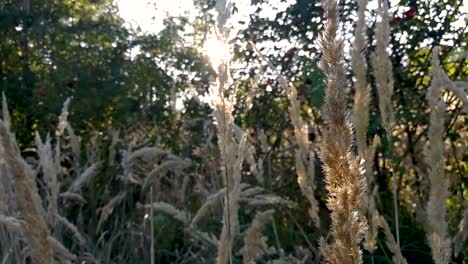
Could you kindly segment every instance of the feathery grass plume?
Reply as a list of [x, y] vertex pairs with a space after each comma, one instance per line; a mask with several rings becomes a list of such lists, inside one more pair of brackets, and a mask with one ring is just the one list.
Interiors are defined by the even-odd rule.
[[379, 15], [382, 19], [377, 23], [375, 32], [376, 42], [375, 52], [371, 56], [375, 76], [378, 95], [378, 101], [380, 113], [382, 120], [382, 124], [387, 133], [391, 135], [394, 125], [394, 117], [393, 108], [391, 100], [391, 97], [393, 93], [394, 85], [392, 64], [387, 50], [390, 40], [390, 32], [388, 8], [388, 2], [384, 0], [379, 0]]
[[162, 202], [155, 202], [151, 204], [140, 205], [142, 204], [137, 204], [137, 208], [153, 209], [154, 213], [163, 213], [174, 218], [176, 220], [183, 224], [191, 237], [201, 242], [205, 243], [211, 247], [216, 247], [219, 243], [217, 239], [213, 235], [206, 233], [200, 231], [190, 224], [191, 214], [185, 211], [180, 210], [170, 204]]
[[96, 163], [90, 166], [80, 175], [73, 182], [69, 188], [67, 192], [78, 192], [81, 188], [84, 184], [85, 185], [91, 181], [91, 179], [98, 175], [102, 162], [96, 162]]
[[331, 232], [333, 239], [330, 245], [321, 240], [321, 251], [327, 263], [351, 264], [362, 263], [362, 253], [359, 245], [364, 233], [365, 228], [360, 211], [364, 200], [365, 181], [360, 162], [351, 154], [352, 134], [351, 124], [347, 121], [346, 98], [346, 82], [343, 49], [343, 41], [338, 37], [339, 13], [336, 0], [325, 0], [322, 5], [325, 11], [326, 21], [324, 29], [321, 36], [320, 43], [323, 53], [321, 63], [321, 67], [326, 77], [326, 87], [325, 101], [322, 109], [325, 125], [320, 146], [320, 156], [323, 163], [326, 179], [326, 188], [328, 192], [327, 206], [331, 212]]
[[392, 260], [394, 264], [407, 264], [406, 260], [403, 256], [401, 252], [400, 248], [391, 232], [390, 228], [387, 222], [383, 216], [379, 215], [377, 219], [377, 225], [383, 229], [385, 237], [386, 244], [388, 248], [393, 254]]
[[309, 214], [317, 227], [320, 225], [320, 219], [318, 214], [319, 210], [318, 200], [315, 197], [315, 190], [316, 186], [315, 181], [315, 177], [314, 146], [308, 139], [309, 125], [305, 122], [301, 116], [301, 107], [299, 102], [297, 99], [297, 90], [294, 86], [290, 86], [285, 78], [280, 74], [276, 68], [256, 47], [254, 43], [250, 41], [249, 43], [260, 57], [266, 62], [268, 66], [276, 75], [280, 85], [286, 92], [287, 95], [290, 102], [290, 106], [288, 109], [294, 129], [294, 137], [298, 145], [298, 150], [295, 155], [295, 163], [297, 175], [297, 180], [302, 192], [308, 200], [311, 206], [309, 209]]
[[367, 45], [367, 41], [365, 33], [366, 26], [365, 23], [365, 12], [367, 4], [367, 0], [357, 0], [358, 8], [358, 16], [355, 31], [355, 39], [352, 54], [352, 69], [354, 72], [356, 77], [355, 88], [355, 93], [353, 109], [353, 121], [356, 137], [356, 141], [360, 157], [364, 157], [368, 147], [366, 141], [369, 119], [370, 88], [367, 82], [367, 69], [364, 54]]
[[85, 146], [86, 151], [86, 155], [87, 161], [86, 159], [86, 164], [93, 164], [99, 161], [100, 161], [101, 153], [101, 146], [102, 142], [99, 131], [93, 131], [91, 137]]
[[116, 146], [119, 141], [119, 138], [120, 132], [121, 131], [112, 129], [111, 132], [112, 139], [108, 151], [109, 149], [108, 162], [108, 166], [110, 167], [114, 165], [116, 154]]
[[48, 235], [49, 231], [44, 217], [45, 213], [41, 203], [41, 199], [39, 195], [35, 184], [32, 170], [21, 157], [18, 147], [13, 137], [4, 124], [0, 120], [0, 157], [5, 160], [6, 165], [11, 172], [15, 180], [14, 182], [17, 205], [23, 221], [22, 228], [24, 234], [31, 247], [31, 258], [33, 263], [42, 264], [49, 264], [53, 262], [52, 254], [52, 250], [48, 240]]
[[[276, 206], [280, 205], [288, 207], [294, 207], [295, 204], [278, 196], [271, 194], [264, 194], [265, 190], [259, 187], [254, 187], [248, 184], [242, 183], [241, 186], [241, 192], [239, 201], [244, 202], [248, 205], [254, 207], [261, 206], [276, 205]], [[218, 205], [222, 203], [222, 198], [225, 194], [226, 190], [227, 189], [223, 188], [214, 193], [208, 196], [205, 202], [197, 211], [190, 224], [193, 227], [197, 226], [201, 219], [207, 215], [210, 209], [217, 207]]]
[[[226, 188], [221, 188], [216, 192], [208, 196], [203, 204], [197, 211], [195, 215], [192, 219], [190, 225], [192, 227], [196, 227], [203, 217], [204, 217], [208, 214], [209, 210], [217, 206], [223, 202], [222, 198], [225, 197], [226, 193]], [[247, 195], [244, 190], [250, 186], [244, 183], [240, 184], [241, 191], [241, 195]]]
[[3, 177], [8, 177], [5, 172], [5, 166], [4, 161], [0, 160], [0, 214], [7, 212], [8, 208], [7, 199], [8, 201], [8, 195], [6, 192], [8, 187], [7, 186], [3, 186], [5, 185], [4, 182]]
[[[459, 256], [458, 255], [462, 248], [464, 243], [468, 238], [468, 210], [465, 209], [464, 215], [462, 220], [460, 221], [459, 225], [459, 229], [457, 233], [454, 238], [454, 250], [455, 256]], [[465, 200], [465, 204], [468, 204], [466, 202]], [[466, 205], [465, 206], [466, 209]]]
[[[77, 257], [73, 254], [61, 243], [53, 237], [52, 236], [48, 236], [47, 240], [53, 249], [54, 253], [54, 255], [58, 257], [59, 261], [59, 263], [72, 263]], [[54, 262], [49, 262], [49, 264], [53, 263]]]
[[168, 156], [170, 153], [157, 147], [144, 147], [132, 152], [131, 151], [127, 152], [129, 153], [126, 161], [129, 164], [123, 166], [128, 166], [138, 162], [138, 160], [150, 161], [151, 160], [157, 159], [161, 159], [164, 157]]
[[431, 111], [428, 135], [428, 139], [430, 143], [428, 154], [426, 158], [430, 168], [429, 170], [430, 188], [429, 200], [426, 209], [428, 228], [428, 239], [431, 247], [433, 259], [436, 264], [450, 263], [451, 258], [451, 240], [448, 233], [447, 214], [447, 206], [445, 203], [450, 194], [449, 191], [450, 184], [448, 179], [444, 174], [445, 161], [444, 156], [444, 126], [445, 104], [441, 98], [442, 87], [445, 83], [444, 77], [445, 75], [440, 66], [437, 47], [432, 50], [432, 81], [427, 93], [427, 100]]
[[202, 218], [208, 214], [209, 210], [217, 205], [217, 204], [222, 202], [222, 197], [226, 196], [225, 195], [226, 190], [227, 189], [223, 188], [212, 194], [208, 196], [206, 200], [203, 204], [197, 211], [190, 224], [191, 227], [196, 227]]
[[355, 39], [352, 54], [352, 68], [356, 76], [355, 89], [355, 93], [353, 109], [353, 116], [352, 116], [355, 132], [359, 158], [363, 160], [364, 164], [364, 169], [367, 181], [367, 186], [365, 198], [366, 202], [363, 205], [363, 213], [367, 215], [368, 228], [364, 237], [365, 242], [364, 246], [369, 252], [373, 253], [376, 248], [377, 240], [376, 242], [378, 232], [375, 220], [378, 216], [378, 212], [375, 205], [374, 190], [377, 190], [375, 183], [373, 171], [373, 160], [377, 139], [374, 139], [374, 144], [367, 146], [367, 134], [369, 122], [369, 106], [371, 97], [370, 90], [370, 86], [367, 82], [367, 68], [364, 53], [367, 46], [365, 18], [365, 13], [368, 1], [366, 0], [358, 0], [358, 16], [355, 31]]
[[70, 143], [72, 151], [73, 159], [73, 164], [76, 176], [80, 173], [79, 168], [80, 170], [81, 150], [81, 146], [79, 138], [76, 135], [70, 123], [67, 122], [66, 127], [67, 133], [69, 134], [70, 138]]
[[71, 99], [69, 98], [68, 97], [64, 103], [61, 113], [59, 117], [59, 120], [57, 128], [57, 133], [58, 135], [62, 135], [67, 126], [68, 122], [69, 108], [69, 106]]
[[99, 209], [100, 213], [100, 218], [97, 226], [97, 230], [100, 230], [102, 223], [106, 221], [112, 214], [115, 207], [116, 207], [124, 200], [127, 195], [127, 191], [122, 191], [124, 192], [121, 192], [110, 200], [105, 206]]
[[1, 240], [0, 245], [0, 249], [3, 254], [3, 259], [1, 263], [4, 264], [14, 263], [13, 261], [21, 258], [21, 249], [23, 246], [18, 243], [21, 239], [19, 231], [21, 231], [21, 223], [16, 218], [8, 217], [13, 215], [17, 216], [16, 196], [14, 192], [14, 180], [12, 175], [8, 169], [4, 159], [0, 159], [0, 215], [6, 217], [0, 221], [4, 224], [0, 226], [0, 234]]
[[58, 212], [58, 200], [60, 189], [60, 185], [57, 178], [58, 174], [52, 151], [49, 135], [47, 138], [45, 144], [42, 141], [38, 132], [36, 132], [36, 136], [35, 141], [36, 141], [37, 151], [39, 158], [39, 163], [44, 176], [44, 179], [46, 191], [47, 215], [48, 225], [55, 231], [56, 224], [55, 219]]
[[364, 241], [363, 245], [365, 249], [372, 253], [377, 249], [378, 223], [380, 215], [377, 210], [376, 205], [375, 196], [377, 196], [377, 192], [378, 190], [377, 185], [371, 194], [369, 194], [367, 213], [368, 228], [367, 229], [364, 236]]
[[[377, 90], [378, 96], [378, 104], [382, 121], [382, 125], [386, 132], [386, 136], [389, 147], [388, 155], [392, 155], [393, 141], [391, 138], [394, 127], [394, 113], [391, 98], [393, 93], [394, 85], [392, 64], [387, 50], [390, 40], [390, 30], [388, 8], [388, 2], [385, 0], [378, 0], [378, 12], [381, 20], [377, 22], [375, 32], [376, 44], [375, 51], [371, 56]], [[392, 183], [393, 201], [395, 224], [396, 241], [399, 246], [400, 243], [398, 212], [397, 181], [396, 175], [392, 172]]]
[[243, 257], [243, 264], [251, 264], [256, 263], [256, 259], [260, 257], [267, 249], [266, 238], [261, 234], [267, 222], [271, 220], [274, 210], [271, 210], [266, 211], [257, 213], [251, 224], [247, 230], [244, 236], [244, 246], [241, 250]]
[[153, 202], [155, 203], [151, 204], [144, 205], [144, 208], [148, 208], [148, 209], [152, 207], [156, 212], [162, 212], [173, 217], [173, 218], [186, 225], [189, 225], [191, 217], [191, 216], [188, 212], [180, 210], [169, 204], [164, 202]]
[[238, 202], [240, 194], [241, 172], [243, 162], [245, 158], [248, 144], [246, 136], [243, 132], [242, 138], [237, 142], [234, 133], [234, 120], [233, 113], [235, 102], [235, 91], [229, 93], [227, 89], [230, 83], [229, 68], [228, 40], [229, 36], [229, 29], [226, 24], [231, 15], [233, 4], [228, 0], [216, 0], [217, 22], [217, 36], [219, 40], [225, 46], [222, 62], [218, 65], [217, 70], [218, 75], [217, 82], [217, 86], [210, 86], [211, 105], [216, 122], [219, 150], [220, 149], [223, 182], [227, 190], [224, 201], [223, 216], [223, 226], [219, 240], [218, 249], [217, 263], [221, 264], [225, 264], [231, 261], [231, 254], [233, 241], [238, 229]]
[[245, 151], [247, 151], [246, 136], [244, 135], [236, 147], [237, 151], [233, 154], [236, 155], [225, 161], [224, 165], [229, 173], [225, 173], [226, 180], [225, 183], [227, 191], [224, 202], [223, 223], [223, 227], [219, 241], [217, 263], [221, 264], [230, 262], [232, 246], [238, 227], [238, 214], [239, 202], [241, 191], [241, 174], [242, 164], [245, 157]]
[[[316, 226], [320, 226], [320, 219], [318, 214], [319, 210], [319, 204], [315, 197], [315, 168], [314, 159], [315, 155], [313, 151], [314, 145], [308, 140], [309, 126], [303, 119], [300, 112], [300, 105], [297, 99], [297, 91], [295, 87], [291, 87], [286, 90], [290, 103], [289, 111], [294, 129], [294, 136], [298, 145], [298, 150], [295, 154], [295, 161], [297, 176], [298, 176], [297, 180], [300, 187], [310, 204], [309, 213]], [[289, 86], [282, 85], [286, 88]]]
[[190, 166], [191, 166], [191, 162], [189, 160], [185, 160], [177, 157], [175, 157], [163, 162], [159, 165], [155, 166], [155, 167], [148, 175], [144, 181], [142, 188], [142, 192], [146, 192], [149, 188], [154, 182], [159, 182], [160, 179], [165, 176], [170, 171], [177, 171], [181, 172], [182, 171]]
[[7, 99], [5, 94], [3, 90], [2, 93], [2, 119], [8, 131], [11, 127], [11, 119], [10, 114], [8, 108]]

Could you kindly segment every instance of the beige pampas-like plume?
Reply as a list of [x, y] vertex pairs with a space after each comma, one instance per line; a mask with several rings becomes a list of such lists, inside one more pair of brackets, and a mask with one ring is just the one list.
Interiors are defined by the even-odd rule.
[[[241, 131], [240, 139], [236, 140], [234, 129], [234, 118], [233, 113], [235, 102], [235, 93], [228, 93], [227, 90], [230, 81], [227, 49], [223, 55], [223, 59], [217, 69], [218, 76], [217, 81], [217, 85], [212, 85], [210, 88], [211, 105], [216, 123], [219, 148], [220, 149], [222, 172], [222, 179], [227, 191], [224, 198], [223, 219], [223, 226], [219, 240], [217, 262], [219, 264], [225, 264], [232, 261], [232, 248], [235, 237], [238, 231], [238, 212], [241, 189], [242, 166], [248, 149], [246, 134]], [[229, 30], [226, 26], [227, 21], [231, 15], [232, 7], [232, 3], [228, 0], [217, 0], [216, 4], [217, 18], [217, 34], [218, 40], [222, 42], [225, 47], [228, 47]]]
[[45, 213], [42, 207], [41, 200], [34, 179], [33, 173], [31, 169], [22, 158], [13, 136], [1, 120], [0, 122], [0, 157], [5, 160], [5, 163], [13, 176], [15, 180], [14, 186], [15, 190], [18, 209], [21, 215], [22, 221], [22, 229], [27, 240], [31, 247], [31, 258], [34, 264], [50, 264], [53, 260], [53, 255], [51, 246], [48, 240], [49, 232], [45, 218]]
[[378, 213], [375, 204], [374, 192], [377, 188], [374, 183], [373, 164], [373, 159], [376, 144], [367, 145], [367, 133], [369, 121], [369, 105], [371, 97], [370, 92], [370, 86], [367, 82], [367, 68], [364, 53], [366, 49], [367, 43], [365, 32], [366, 27], [365, 22], [365, 12], [367, 4], [367, 0], [358, 0], [358, 16], [355, 31], [355, 38], [352, 53], [352, 68], [356, 76], [354, 101], [352, 118], [354, 126], [359, 158], [363, 160], [364, 164], [365, 173], [367, 181], [367, 188], [365, 198], [366, 202], [363, 205], [363, 213], [367, 215], [368, 228], [364, 237], [365, 241], [364, 246], [371, 254], [375, 251], [377, 243], [377, 226], [374, 220], [378, 217]]
[[[372, 55], [372, 61], [378, 96], [378, 102], [382, 125], [385, 130], [388, 144], [388, 156], [393, 155], [393, 142], [391, 135], [394, 128], [394, 115], [391, 97], [394, 89], [394, 85], [392, 63], [387, 51], [390, 41], [390, 30], [388, 8], [388, 2], [386, 1], [378, 0], [379, 7], [378, 12], [381, 19], [377, 24], [375, 32], [376, 44], [375, 51]], [[396, 175], [395, 176], [392, 171], [392, 182], [393, 202], [395, 223], [396, 243], [399, 247], [400, 243], [398, 209], [397, 184]]]
[[323, 163], [326, 179], [326, 188], [328, 192], [327, 206], [331, 212], [331, 226], [332, 242], [327, 245], [325, 241], [321, 241], [321, 249], [326, 263], [347, 264], [362, 263], [362, 253], [359, 245], [366, 227], [362, 221], [360, 213], [364, 199], [365, 179], [358, 160], [351, 154], [352, 134], [351, 126], [348, 120], [346, 106], [346, 82], [343, 49], [343, 41], [338, 38], [339, 14], [336, 0], [327, 0], [322, 4], [325, 10], [326, 22], [320, 43], [323, 51], [321, 67], [326, 77], [326, 90], [325, 101], [322, 112], [326, 126], [323, 131], [322, 140], [320, 144], [320, 156]]
[[40, 165], [42, 171], [44, 175], [45, 187], [46, 190], [45, 195], [45, 199], [47, 203], [47, 221], [53, 232], [56, 227], [56, 221], [55, 217], [58, 213], [58, 199], [60, 191], [60, 184], [58, 180], [58, 169], [54, 161], [50, 137], [49, 136], [44, 144], [38, 132], [36, 132], [36, 138], [35, 138]]
[[241, 252], [243, 256], [243, 264], [249, 264], [256, 263], [256, 259], [264, 253], [267, 250], [266, 239], [262, 234], [262, 231], [269, 220], [270, 221], [272, 218], [273, 210], [268, 210], [268, 211], [257, 213], [255, 217], [247, 231], [244, 237], [244, 246]]
[[394, 116], [391, 98], [394, 86], [392, 63], [386, 50], [390, 42], [390, 29], [389, 22], [388, 5], [387, 1], [383, 1], [379, 0], [379, 13], [381, 20], [377, 23], [375, 35], [376, 41], [375, 53], [372, 54], [372, 60], [378, 95], [378, 103], [383, 126], [387, 133], [391, 133], [394, 126]]
[[355, 130], [358, 149], [360, 156], [364, 156], [364, 154], [367, 149], [367, 145], [366, 141], [369, 118], [370, 88], [367, 82], [367, 69], [364, 54], [367, 45], [367, 41], [365, 35], [365, 12], [367, 4], [367, 0], [358, 0], [358, 19], [356, 23], [354, 44], [352, 52], [352, 68], [356, 76], [355, 89], [355, 93], [353, 109], [353, 122]]
[[427, 157], [427, 163], [429, 167], [430, 190], [429, 199], [426, 209], [428, 228], [428, 238], [432, 253], [433, 259], [436, 264], [445, 264], [450, 262], [452, 253], [451, 248], [451, 240], [448, 233], [447, 214], [447, 206], [445, 202], [450, 195], [449, 190], [450, 184], [448, 179], [444, 174], [445, 161], [444, 156], [444, 142], [443, 138], [444, 130], [444, 126], [445, 104], [441, 98], [441, 91], [445, 84], [445, 73], [441, 70], [440, 65], [437, 48], [434, 48], [432, 52], [432, 64], [433, 68], [432, 75], [432, 81], [427, 93], [427, 98], [431, 112], [430, 115], [430, 121], [428, 135], [430, 146]]

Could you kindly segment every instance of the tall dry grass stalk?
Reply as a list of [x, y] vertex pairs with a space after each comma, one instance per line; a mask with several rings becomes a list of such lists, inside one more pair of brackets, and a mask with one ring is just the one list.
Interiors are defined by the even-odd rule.
[[45, 185], [45, 200], [47, 204], [47, 221], [49, 225], [52, 229], [52, 233], [56, 233], [58, 231], [56, 228], [56, 215], [58, 215], [58, 199], [60, 191], [60, 186], [59, 182], [58, 175], [59, 168], [56, 167], [52, 150], [51, 141], [50, 137], [48, 136], [45, 143], [43, 143], [40, 137], [39, 133], [36, 132], [36, 141], [37, 151], [39, 158], [39, 163], [43, 174]]
[[[358, 8], [358, 14], [356, 23], [354, 44], [352, 52], [352, 68], [355, 74], [356, 79], [355, 86], [355, 93], [353, 109], [353, 121], [356, 138], [356, 143], [358, 148], [359, 156], [367, 158], [366, 153], [368, 149], [367, 142], [367, 132], [369, 121], [370, 86], [367, 82], [367, 68], [364, 54], [367, 46], [365, 18], [365, 13], [367, 4], [367, 0], [357, 0]], [[365, 175], [369, 175], [367, 171]], [[368, 178], [368, 181], [373, 179]]]
[[38, 192], [32, 170], [21, 157], [20, 152], [13, 136], [2, 121], [0, 121], [0, 156], [4, 161], [8, 169], [14, 177], [14, 187], [18, 209], [22, 219], [21, 225], [23, 233], [31, 247], [31, 259], [33, 263], [42, 264], [50, 264], [53, 260], [52, 248], [49, 242], [48, 237], [49, 232], [45, 218], [45, 213], [41, 203], [41, 199]]
[[3, 90], [2, 95], [2, 119], [4, 123], [7, 130], [10, 130], [11, 126], [11, 119], [10, 114], [8, 108], [7, 99]]
[[[232, 248], [235, 236], [238, 230], [238, 215], [239, 201], [241, 190], [241, 173], [242, 165], [246, 156], [247, 146], [247, 137], [242, 133], [241, 138], [236, 140], [234, 129], [234, 120], [233, 113], [235, 102], [235, 92], [228, 91], [230, 81], [228, 55], [224, 53], [224, 59], [217, 69], [218, 76], [217, 81], [217, 85], [210, 88], [211, 105], [216, 122], [218, 141], [221, 156], [222, 176], [223, 183], [227, 189], [224, 200], [223, 215], [223, 226], [219, 240], [218, 249], [217, 263], [222, 264], [230, 263], [232, 260]], [[227, 54], [228, 44], [229, 30], [226, 24], [232, 12], [232, 5], [229, 0], [218, 0], [216, 3], [216, 9], [218, 13], [217, 20], [217, 37], [223, 43]]]
[[297, 180], [302, 192], [310, 203], [309, 214], [317, 227], [320, 225], [319, 210], [319, 204], [315, 196], [316, 183], [315, 182], [315, 156], [314, 152], [315, 146], [308, 138], [309, 128], [312, 124], [307, 124], [305, 120], [301, 117], [301, 106], [298, 97], [297, 90], [294, 86], [290, 86], [285, 77], [281, 75], [273, 64], [258, 50], [253, 42], [249, 42], [259, 56], [266, 62], [268, 66], [276, 75], [280, 86], [286, 93], [290, 103], [288, 110], [294, 130], [294, 138], [298, 146], [298, 148], [295, 154], [295, 164], [297, 176]]
[[395, 264], [407, 264], [406, 260], [403, 256], [400, 247], [394, 237], [387, 222], [383, 216], [379, 215], [376, 219], [376, 223], [379, 227], [383, 229], [383, 232], [385, 237], [385, 241], [388, 248], [393, 255], [392, 258], [392, 262]]
[[286, 90], [290, 103], [289, 112], [294, 129], [294, 136], [298, 146], [298, 148], [295, 154], [295, 162], [297, 177], [297, 181], [303, 193], [310, 203], [309, 214], [317, 227], [320, 225], [319, 210], [319, 205], [317, 200], [315, 197], [315, 190], [316, 186], [315, 181], [315, 157], [313, 144], [308, 140], [309, 126], [303, 119], [301, 116], [301, 107], [297, 97], [297, 91], [294, 86], [290, 87], [284, 84], [284, 79], [282, 80], [283, 85]]
[[366, 0], [358, 0], [358, 14], [356, 23], [354, 44], [352, 52], [352, 68], [355, 74], [356, 79], [355, 86], [355, 91], [352, 120], [353, 120], [355, 135], [359, 158], [363, 160], [363, 165], [367, 182], [367, 187], [365, 197], [365, 201], [363, 204], [363, 212], [367, 217], [368, 226], [364, 238], [364, 246], [369, 252], [373, 253], [377, 247], [377, 237], [378, 233], [376, 221], [378, 216], [378, 212], [376, 208], [374, 194], [377, 189], [375, 182], [373, 171], [373, 158], [378, 140], [376, 138], [370, 147], [367, 143], [367, 134], [369, 122], [369, 106], [371, 98], [370, 90], [370, 86], [367, 81], [367, 67], [364, 55], [367, 47], [366, 30], [366, 23], [365, 13], [368, 1]]
[[338, 36], [339, 12], [336, 0], [327, 0], [323, 2], [326, 19], [325, 26], [321, 36], [320, 43], [323, 53], [321, 63], [321, 67], [326, 77], [326, 92], [324, 105], [322, 109], [322, 113], [325, 122], [325, 126], [320, 144], [320, 156], [323, 163], [326, 180], [326, 188], [328, 192], [327, 205], [331, 213], [331, 224], [332, 242], [328, 244], [321, 240], [321, 251], [327, 263], [351, 264], [362, 263], [362, 253], [359, 245], [365, 230], [360, 211], [364, 200], [365, 181], [359, 160], [351, 154], [352, 134], [352, 129], [348, 119], [346, 107], [346, 82], [343, 49], [343, 42]]
[[452, 253], [451, 246], [451, 240], [448, 233], [447, 214], [447, 209], [446, 200], [450, 194], [449, 190], [450, 184], [448, 179], [444, 174], [445, 163], [444, 152], [444, 126], [445, 104], [441, 97], [442, 88], [446, 85], [445, 74], [440, 67], [437, 47], [432, 50], [432, 81], [427, 93], [427, 99], [430, 110], [430, 121], [428, 134], [428, 138], [430, 145], [427, 157], [427, 163], [429, 167], [430, 190], [429, 199], [426, 209], [429, 245], [430, 245], [433, 259], [436, 264], [445, 264], [450, 262]]
[[[18, 219], [9, 216], [18, 215], [16, 203], [16, 197], [14, 189], [14, 177], [8, 169], [4, 159], [0, 159], [0, 215], [2, 215], [2, 221], [3, 226], [0, 227], [0, 235], [1, 239], [0, 248], [3, 255], [1, 261], [2, 264], [8, 264], [22, 258], [22, 248], [19, 242], [21, 239], [17, 230], [21, 231], [21, 224]], [[11, 121], [10, 114], [8, 110], [7, 98], [6, 98], [4, 93], [2, 93], [2, 110], [3, 114], [2, 117], [6, 127], [9, 131]]]
[[[379, 4], [378, 13], [381, 19], [377, 22], [375, 32], [376, 44], [375, 51], [371, 56], [378, 95], [378, 102], [382, 125], [386, 133], [388, 147], [387, 156], [393, 155], [393, 145], [392, 134], [394, 127], [394, 115], [392, 102], [391, 98], [393, 93], [394, 85], [392, 63], [387, 51], [390, 41], [390, 30], [388, 8], [388, 2], [384, 0], [379, 0], [378, 3]], [[398, 214], [398, 205], [397, 182], [396, 176], [392, 170], [392, 183], [393, 201], [395, 224], [396, 241], [398, 246], [400, 245], [399, 223]]]

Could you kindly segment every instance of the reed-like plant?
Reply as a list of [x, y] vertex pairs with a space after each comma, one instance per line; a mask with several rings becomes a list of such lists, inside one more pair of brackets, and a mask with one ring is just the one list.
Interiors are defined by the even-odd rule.
[[444, 173], [445, 163], [444, 152], [445, 154], [444, 139], [445, 104], [441, 97], [442, 88], [446, 86], [446, 82], [445, 73], [441, 70], [437, 47], [432, 50], [432, 81], [427, 93], [427, 98], [430, 111], [430, 118], [428, 136], [430, 146], [427, 157], [427, 163], [430, 167], [429, 171], [430, 189], [429, 201], [426, 207], [428, 240], [431, 247], [433, 260], [437, 264], [443, 264], [450, 263], [452, 254], [451, 238], [449, 237], [447, 219], [447, 208], [446, 201], [450, 194], [449, 190], [450, 184], [449, 180]]
[[338, 37], [339, 17], [339, 8], [336, 0], [325, 0], [323, 4], [326, 20], [320, 41], [323, 52], [321, 63], [321, 67], [326, 77], [326, 93], [322, 113], [325, 123], [320, 144], [320, 155], [323, 165], [326, 178], [326, 188], [328, 192], [327, 206], [331, 212], [331, 228], [332, 239], [331, 243], [321, 242], [321, 248], [324, 259], [328, 263], [362, 263], [362, 253], [360, 247], [360, 242], [366, 229], [361, 212], [362, 205], [364, 201], [365, 183], [365, 177], [359, 160], [351, 153], [352, 137], [352, 129], [346, 107], [346, 71], [344, 63], [343, 40]]

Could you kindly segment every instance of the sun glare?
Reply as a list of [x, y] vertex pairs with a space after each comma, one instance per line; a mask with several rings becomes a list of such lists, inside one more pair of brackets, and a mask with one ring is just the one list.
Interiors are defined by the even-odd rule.
[[204, 44], [203, 51], [209, 58], [212, 65], [215, 70], [224, 62], [228, 61], [229, 59], [229, 50], [228, 46], [224, 43], [214, 34], [212, 34], [206, 41]]

